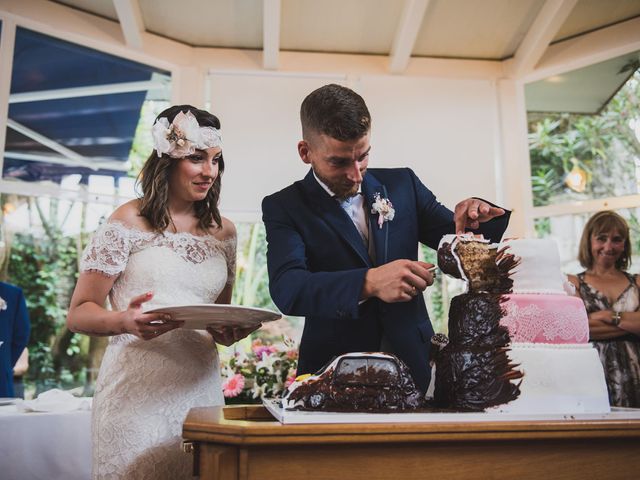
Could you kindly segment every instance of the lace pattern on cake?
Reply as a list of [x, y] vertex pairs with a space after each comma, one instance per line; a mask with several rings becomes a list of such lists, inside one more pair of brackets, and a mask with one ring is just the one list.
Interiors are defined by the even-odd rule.
[[175, 233], [167, 232], [161, 234], [154, 232], [143, 231], [133, 227], [126, 226], [119, 222], [108, 222], [98, 228], [82, 254], [80, 272], [92, 271], [101, 273], [111, 277], [117, 276], [125, 270], [130, 255], [152, 246], [170, 249], [177, 254], [184, 260], [192, 264], [200, 264], [211, 258], [222, 254], [227, 262], [227, 284], [232, 284], [235, 278], [237, 237], [234, 236], [224, 240], [220, 240], [211, 235], [199, 236], [184, 232]]
[[514, 302], [507, 302], [503, 307], [506, 314], [499, 323], [508, 328], [513, 342], [538, 342], [545, 343], [545, 340], [551, 343], [560, 341], [566, 343], [579, 343], [588, 341], [588, 326], [584, 321], [584, 312], [576, 308], [566, 308], [559, 310], [542, 309], [538, 305], [530, 304], [523, 306], [519, 306]]

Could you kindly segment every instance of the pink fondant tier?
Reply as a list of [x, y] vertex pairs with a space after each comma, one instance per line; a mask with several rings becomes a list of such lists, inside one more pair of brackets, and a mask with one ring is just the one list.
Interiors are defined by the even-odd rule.
[[540, 343], [553, 344], [579, 344], [588, 342], [588, 320], [586, 311], [583, 303], [579, 298], [566, 295], [536, 294], [514, 294], [506, 295], [507, 300], [502, 306], [507, 314], [500, 320], [500, 324], [508, 328], [512, 342]]

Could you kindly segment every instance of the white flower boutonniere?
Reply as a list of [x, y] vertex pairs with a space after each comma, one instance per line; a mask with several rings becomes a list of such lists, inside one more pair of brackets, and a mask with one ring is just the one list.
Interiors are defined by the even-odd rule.
[[0, 310], [2, 310], [2, 311], [7, 309], [7, 304], [5, 300], [1, 297], [0, 298]]
[[378, 224], [379, 228], [382, 228], [384, 222], [388, 221], [392, 221], [395, 215], [395, 211], [390, 200], [388, 198], [384, 198], [378, 193], [374, 193], [374, 202], [372, 205], [371, 213], [378, 213]]

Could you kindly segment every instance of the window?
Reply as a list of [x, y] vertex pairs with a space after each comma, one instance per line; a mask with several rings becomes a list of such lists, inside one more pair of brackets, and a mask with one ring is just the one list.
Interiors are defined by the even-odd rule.
[[638, 217], [640, 202], [640, 63], [637, 52], [537, 82], [526, 86], [534, 224], [538, 237], [551, 237], [557, 240], [565, 273], [576, 273], [582, 270], [576, 259], [580, 237], [585, 223], [594, 212], [607, 209], [615, 210], [626, 218], [630, 226], [632, 243], [637, 243], [639, 238]]

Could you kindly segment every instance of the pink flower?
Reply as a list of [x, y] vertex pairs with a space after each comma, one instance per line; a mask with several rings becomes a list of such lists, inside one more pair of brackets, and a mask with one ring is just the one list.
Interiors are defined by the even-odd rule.
[[224, 397], [230, 398], [238, 396], [242, 391], [245, 385], [245, 379], [243, 375], [238, 373], [229, 378], [224, 382], [223, 387], [223, 391]]
[[263, 345], [259, 345], [253, 344], [252, 349], [257, 358], [261, 359], [266, 355], [272, 354], [277, 352], [277, 348], [275, 346]]

